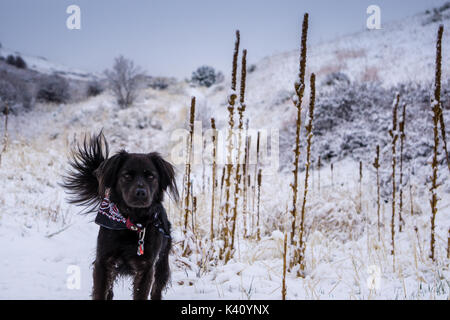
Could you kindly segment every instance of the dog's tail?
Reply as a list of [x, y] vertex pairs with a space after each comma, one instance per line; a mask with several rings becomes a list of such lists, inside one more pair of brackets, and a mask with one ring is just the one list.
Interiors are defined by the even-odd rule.
[[72, 196], [68, 199], [69, 203], [85, 206], [88, 208], [82, 213], [88, 213], [94, 211], [97, 207], [100, 201], [99, 184], [95, 171], [108, 158], [109, 150], [108, 144], [101, 130], [98, 135], [86, 136], [82, 144], [78, 144], [72, 151], [70, 162], [71, 170], [67, 171], [63, 177], [63, 181], [60, 185]]

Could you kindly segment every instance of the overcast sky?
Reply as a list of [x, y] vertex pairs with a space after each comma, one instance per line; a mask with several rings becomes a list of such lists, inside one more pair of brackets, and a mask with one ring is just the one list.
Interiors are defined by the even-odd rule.
[[[30, 55], [43, 56], [53, 61], [87, 71], [102, 71], [111, 65], [114, 57], [121, 54], [132, 59], [151, 75], [163, 75], [181, 77], [190, 77], [192, 70], [201, 65], [210, 65], [226, 73], [230, 70], [235, 31], [240, 28], [242, 47], [247, 49], [249, 63], [256, 62], [265, 56], [294, 49], [299, 46], [301, 20], [305, 11], [310, 13], [309, 45], [341, 35], [364, 30], [367, 18], [366, 9], [371, 3], [381, 7], [381, 24], [411, 16], [426, 9], [442, 5], [446, 0], [234, 0], [158, 0], [0, 0], [0, 41], [4, 46]], [[71, 3], [81, 7], [81, 30], [70, 30], [66, 28], [67, 8]]]

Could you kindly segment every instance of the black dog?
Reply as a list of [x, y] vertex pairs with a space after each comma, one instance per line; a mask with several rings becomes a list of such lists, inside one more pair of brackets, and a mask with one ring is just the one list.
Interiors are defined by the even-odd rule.
[[98, 209], [96, 223], [100, 225], [93, 276], [93, 299], [113, 299], [113, 281], [120, 275], [134, 276], [133, 299], [148, 299], [151, 288], [151, 299], [161, 299], [161, 291], [166, 286], [170, 273], [168, 257], [171, 248], [170, 223], [162, 204], [164, 192], [169, 191], [177, 201], [178, 195], [173, 166], [164, 160], [158, 153], [134, 154], [121, 151], [108, 159], [109, 147], [101, 131], [98, 135], [85, 139], [83, 144], [74, 150], [70, 164], [73, 169], [64, 178], [62, 185], [73, 197], [69, 201], [76, 204], [88, 206], [87, 213]]

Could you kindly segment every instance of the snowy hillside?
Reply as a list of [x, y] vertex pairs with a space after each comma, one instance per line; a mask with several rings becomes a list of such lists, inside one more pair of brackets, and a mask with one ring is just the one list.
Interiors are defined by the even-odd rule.
[[24, 54], [20, 52], [6, 48], [0, 48], [0, 56], [6, 57], [10, 55], [16, 56], [18, 55], [23, 58], [27, 65], [29, 69], [36, 71], [43, 74], [55, 74], [74, 80], [81, 80], [86, 81], [94, 79], [99, 76], [94, 73], [89, 73], [81, 70], [77, 70], [66, 66], [61, 64], [55, 63], [50, 61], [44, 57], [37, 57], [32, 55]]
[[[450, 225], [450, 176], [445, 162], [440, 158], [438, 214], [436, 218], [436, 263], [429, 260], [430, 232], [429, 178], [432, 168], [427, 164], [432, 127], [425, 97], [420, 102], [409, 93], [420, 90], [405, 90], [408, 99], [407, 150], [410, 157], [406, 163], [403, 214], [405, 225], [403, 232], [397, 232], [395, 263], [390, 252], [391, 205], [389, 191], [391, 157], [388, 142], [394, 87], [413, 81], [423, 88], [430, 88], [434, 75], [436, 31], [440, 23], [444, 25], [442, 81], [450, 78], [450, 19], [431, 22], [428, 14], [419, 14], [404, 21], [383, 25], [383, 29], [353, 34], [308, 48], [307, 73], [317, 72], [317, 113], [324, 117], [336, 90], [322, 83], [329, 73], [342, 72], [353, 84], [381, 82], [376, 88], [378, 96], [366, 111], [345, 122], [341, 120], [330, 130], [318, 124], [314, 139], [313, 160], [324, 152], [322, 146], [327, 143], [336, 155], [324, 161], [320, 171], [314, 163], [310, 179], [306, 210], [306, 278], [298, 278], [294, 272], [287, 274], [287, 299], [448, 299], [450, 295], [450, 277], [447, 242]], [[84, 132], [97, 132], [102, 129], [114, 152], [123, 148], [131, 152], [157, 151], [170, 161], [176, 130], [187, 129], [190, 97], [197, 97], [196, 119], [203, 121], [203, 129], [209, 128], [211, 116], [216, 117], [218, 129], [225, 129], [228, 115], [226, 107], [229, 85], [228, 77], [223, 83], [208, 88], [196, 87], [180, 81], [163, 90], [143, 89], [137, 102], [129, 109], [120, 109], [110, 91], [76, 103], [62, 104], [38, 104], [32, 111], [8, 117], [9, 140], [0, 165], [0, 274], [0, 299], [89, 299], [92, 285], [92, 271], [98, 226], [93, 223], [94, 215], [84, 216], [77, 214], [81, 209], [66, 203], [66, 195], [58, 184], [68, 165], [67, 160], [74, 143], [82, 139]], [[284, 233], [289, 231], [288, 205], [291, 198], [289, 165], [280, 163], [281, 170], [275, 174], [262, 176], [260, 203], [261, 240], [242, 236], [243, 216], [239, 217], [235, 256], [225, 264], [215, 258], [208, 245], [211, 204], [211, 166], [196, 165], [193, 170], [194, 192], [197, 196], [196, 237], [192, 242], [193, 253], [183, 257], [182, 206], [167, 199], [166, 206], [173, 227], [174, 247], [170, 259], [172, 271], [171, 284], [163, 295], [163, 299], [281, 299]], [[263, 59], [247, 77], [246, 114], [250, 129], [277, 129], [280, 134], [280, 161], [290, 162], [295, 135], [293, 122], [297, 113], [291, 101], [298, 68], [298, 49]], [[60, 72], [77, 80], [91, 78], [90, 74], [56, 66], [42, 58], [23, 56], [29, 67], [44, 73]], [[379, 227], [376, 207], [377, 187], [372, 163], [376, 144], [381, 144], [383, 192]], [[375, 140], [342, 152], [346, 133], [363, 135], [360, 140]], [[131, 298], [131, 280], [123, 279], [116, 284], [115, 299]], [[81, 287], [73, 289], [67, 283], [73, 265], [81, 271]], [[249, 215], [256, 212], [255, 191], [250, 189]], [[184, 167], [181, 163], [177, 168], [178, 185], [181, 190]], [[448, 132], [450, 126], [450, 104], [444, 112]], [[363, 178], [358, 175], [359, 160], [363, 161]], [[376, 91], [369, 83], [365, 99]], [[0, 133], [3, 138], [5, 119], [1, 116]], [[307, 88], [303, 105], [307, 107], [309, 92]], [[300, 165], [304, 168], [305, 156], [302, 152]], [[250, 167], [253, 182], [256, 170]], [[303, 169], [298, 180], [304, 182]], [[1, 49], [2, 56], [12, 51]], [[364, 127], [369, 123], [374, 123], [374, 128]], [[414, 153], [423, 149], [423, 156]]]

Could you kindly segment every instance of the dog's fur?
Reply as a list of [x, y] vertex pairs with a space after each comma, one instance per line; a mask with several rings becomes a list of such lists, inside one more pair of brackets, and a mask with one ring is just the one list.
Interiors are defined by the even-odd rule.
[[72, 170], [64, 177], [62, 185], [73, 197], [68, 201], [72, 203], [88, 207], [85, 213], [96, 211], [108, 188], [110, 192], [110, 198], [117, 206], [120, 212], [125, 218], [129, 218], [135, 224], [139, 223], [146, 228], [144, 243], [144, 253], [141, 257], [137, 255], [138, 233], [130, 230], [112, 230], [101, 226], [98, 234], [96, 256], [94, 264], [92, 299], [113, 299], [113, 282], [119, 275], [129, 275], [134, 277], [133, 299], [148, 299], [151, 290], [151, 299], [161, 299], [161, 291], [166, 286], [170, 273], [168, 257], [171, 246], [171, 238], [165, 236], [152, 225], [149, 220], [157, 210], [165, 233], [170, 234], [170, 223], [162, 204], [164, 192], [169, 191], [177, 201], [178, 196], [173, 165], [167, 162], [157, 153], [139, 154], [121, 151], [108, 159], [109, 147], [101, 131], [99, 134], [85, 139], [83, 144], [78, 146], [72, 155], [72, 159], [70, 163]]

